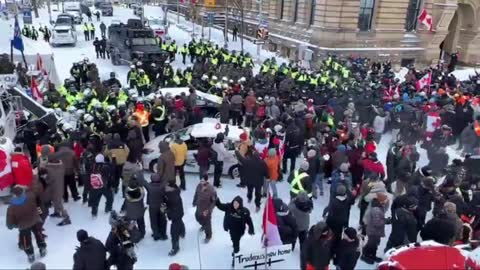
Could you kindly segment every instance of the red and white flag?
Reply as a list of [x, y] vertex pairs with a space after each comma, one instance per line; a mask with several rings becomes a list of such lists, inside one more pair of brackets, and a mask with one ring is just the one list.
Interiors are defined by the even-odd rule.
[[426, 139], [429, 141], [433, 135], [435, 131], [441, 127], [441, 125], [442, 121], [439, 113], [434, 111], [432, 111], [427, 114], [426, 125], [426, 127], [425, 131]]
[[11, 160], [11, 153], [12, 153], [14, 149], [13, 145], [11, 141], [7, 139], [6, 143], [0, 146], [0, 190], [2, 190], [14, 184], [14, 179], [12, 171]]
[[45, 68], [44, 69], [43, 61], [42, 57], [37, 52], [36, 68], [36, 70], [41, 71], [43, 75], [47, 75], [47, 72]]
[[432, 78], [432, 74], [433, 73], [429, 72], [428, 73], [421, 78], [421, 79], [416, 82], [416, 87], [418, 92], [419, 91], [422, 90], [426, 85], [427, 87], [431, 84]]
[[429, 31], [433, 31], [433, 20], [431, 15], [427, 13], [426, 9], [423, 9], [420, 14], [418, 18], [419, 21], [427, 27]]
[[31, 91], [33, 99], [39, 102], [43, 101], [43, 95], [40, 90], [39, 91], [38, 85], [35, 79], [35, 78], [32, 77], [31, 80]]
[[269, 246], [274, 246], [283, 244], [281, 240], [279, 231], [278, 229], [277, 220], [272, 198], [269, 194], [268, 199], [265, 207], [263, 215], [263, 245], [268, 247]]

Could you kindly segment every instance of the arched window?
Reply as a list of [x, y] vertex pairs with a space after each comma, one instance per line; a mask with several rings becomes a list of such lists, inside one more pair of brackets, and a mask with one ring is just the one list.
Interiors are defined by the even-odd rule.
[[410, 0], [408, 6], [406, 19], [405, 28], [406, 31], [415, 31], [417, 27], [418, 18], [420, 10], [421, 2], [421, 0]]
[[316, 4], [316, 0], [311, 0], [310, 11], [309, 25], [313, 25], [315, 21], [315, 16]]
[[358, 27], [360, 31], [367, 31], [371, 30], [373, 16], [374, 12], [375, 0], [360, 0], [360, 6], [358, 22]]

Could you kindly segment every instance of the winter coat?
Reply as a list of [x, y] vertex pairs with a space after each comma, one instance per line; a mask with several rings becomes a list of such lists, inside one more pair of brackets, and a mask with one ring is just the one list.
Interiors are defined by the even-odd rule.
[[166, 186], [165, 191], [165, 202], [167, 209], [167, 216], [169, 220], [178, 220], [182, 218], [184, 214], [183, 204], [182, 199], [180, 195], [180, 189], [174, 184], [170, 184]]
[[438, 149], [433, 149], [429, 151], [427, 151], [427, 155], [429, 160], [430, 161], [428, 165], [434, 173], [441, 173], [447, 166], [449, 161], [449, 157], [447, 153], [445, 151]]
[[142, 218], [144, 215], [145, 210], [144, 199], [143, 201], [145, 194], [144, 188], [140, 186], [135, 188], [127, 187], [125, 191], [125, 203], [126, 217], [129, 219], [134, 220]]
[[392, 146], [388, 151], [386, 160], [387, 172], [388, 178], [392, 181], [397, 178], [396, 177], [396, 172], [395, 168], [396, 168], [400, 160], [400, 153], [399, 155], [400, 150], [396, 146]]
[[337, 169], [332, 172], [331, 179], [331, 185], [330, 190], [331, 188], [331, 193], [335, 194], [337, 186], [340, 184], [344, 184], [347, 188], [347, 192], [351, 190], [352, 188], [352, 178], [350, 173], [348, 172], [343, 172], [338, 169]]
[[166, 181], [165, 181], [161, 178], [160, 178], [158, 174], [154, 174], [153, 176], [152, 174], [152, 182], [148, 183], [143, 177], [139, 178], [139, 184], [140, 184], [146, 188], [147, 192], [147, 204], [151, 207], [160, 207], [164, 204], [165, 196]]
[[374, 118], [373, 127], [376, 133], [383, 134], [385, 127], [386, 117], [378, 115]]
[[448, 221], [453, 225], [455, 233], [455, 240], [459, 240], [463, 239], [463, 223], [461, 219], [455, 214], [449, 213], [442, 213], [437, 217]]
[[372, 237], [385, 237], [385, 209], [377, 200], [373, 200], [368, 207], [363, 220], [365, 224], [367, 236]]
[[293, 215], [289, 211], [288, 205], [284, 204], [281, 199], [273, 199], [274, 208], [276, 213], [278, 230], [283, 244], [291, 244], [295, 242], [297, 238], [298, 232], [296, 221]]
[[313, 209], [313, 203], [308, 196], [306, 192], [301, 192], [290, 202], [289, 207], [290, 211], [295, 219], [297, 226], [297, 230], [300, 232], [309, 230], [310, 224], [310, 215]]
[[323, 217], [326, 217], [326, 222], [333, 231], [338, 233], [338, 229], [341, 232], [342, 229], [348, 227], [349, 221], [350, 211], [351, 207], [354, 202], [354, 198], [351, 196], [337, 196], [331, 199], [329, 205], [324, 209], [323, 213]]
[[76, 172], [78, 172], [79, 165], [74, 151], [70, 148], [66, 146], [61, 146], [58, 150], [58, 151], [53, 154], [52, 153], [52, 158], [59, 159], [61, 160], [65, 169], [65, 175], [72, 175]]
[[10, 204], [7, 209], [6, 220], [6, 224], [9, 229], [17, 228], [21, 230], [30, 228], [37, 224], [43, 222], [37, 210], [36, 195], [32, 192], [27, 192], [18, 197], [14, 197], [10, 200]]
[[274, 181], [275, 181], [279, 180], [280, 176], [280, 159], [277, 154], [274, 156], [270, 156], [268, 157], [264, 160], [268, 170], [268, 179]]
[[90, 236], [88, 239], [80, 243], [80, 247], [77, 247], [73, 257], [74, 263], [72, 270], [103, 270], [110, 269], [107, 267], [106, 254], [106, 249], [102, 242]]
[[160, 152], [161, 154], [158, 160], [157, 167], [157, 173], [160, 177], [161, 178], [168, 182], [173, 181], [175, 181], [175, 157], [173, 153], [170, 149], [167, 143], [163, 144], [162, 142], [160, 145]]
[[336, 260], [341, 270], [354, 270], [358, 260], [360, 256], [359, 244], [359, 240], [358, 238], [351, 242], [344, 239], [341, 240], [338, 246], [336, 256]]
[[138, 163], [134, 163], [127, 161], [124, 165], [122, 171], [122, 185], [126, 187], [127, 186], [129, 186], [130, 180], [133, 175], [142, 170], [139, 164]]
[[348, 163], [348, 156], [347, 156], [345, 151], [341, 150], [337, 150], [331, 155], [332, 167], [334, 169], [338, 169], [342, 163]]
[[210, 154], [211, 148], [205, 145], [204, 146], [200, 146], [195, 157], [199, 167], [206, 167], [210, 166]]
[[236, 111], [240, 112], [242, 109], [243, 98], [239, 95], [237, 94], [233, 96], [232, 95], [231, 102], [231, 109], [232, 111]]
[[473, 128], [473, 125], [467, 125], [469, 126], [465, 127], [461, 133], [460, 138], [461, 143], [464, 145], [475, 146], [477, 145], [479, 141], [478, 137], [475, 132]]
[[237, 158], [242, 165], [243, 166], [242, 173], [245, 180], [245, 184], [248, 186], [254, 186], [259, 187], [264, 184], [264, 179], [268, 177], [268, 170], [266, 165], [264, 161], [259, 158], [258, 155], [254, 154], [246, 157], [242, 157], [238, 151], [235, 151]]
[[205, 183], [202, 182], [197, 185], [193, 200], [193, 206], [196, 206], [196, 213], [201, 215], [204, 211], [208, 211], [208, 215], [211, 215], [213, 209], [214, 209], [217, 198], [216, 190], [214, 188], [211, 184], [207, 182]]
[[403, 207], [398, 207], [400, 208], [395, 209], [395, 213], [392, 217], [392, 231], [389, 237], [389, 242], [391, 242], [392, 246], [395, 247], [410, 243], [416, 242], [417, 238], [417, 222], [414, 214], [410, 211]]
[[383, 164], [379, 161], [377, 159], [377, 161], [367, 158], [360, 160], [361, 165], [363, 166], [364, 170], [365, 177], [368, 177], [369, 174], [374, 173], [380, 175], [380, 176], [382, 179], [385, 175], [385, 170]]
[[412, 174], [413, 170], [413, 166], [412, 161], [411, 161], [407, 158], [403, 157], [405, 158], [400, 159], [396, 168], [395, 169], [395, 174], [397, 178], [397, 179], [405, 183], [408, 183]]
[[110, 163], [95, 163], [92, 172], [92, 174], [100, 174], [102, 178], [103, 184], [103, 188], [113, 188], [113, 169]]
[[[253, 223], [250, 214], [250, 212], [247, 208], [243, 207], [243, 200], [239, 195], [233, 199], [231, 203], [222, 204], [218, 198], [216, 204], [217, 208], [225, 213], [223, 225], [225, 231], [228, 231], [232, 235], [239, 237], [243, 236], [245, 232], [246, 226], [248, 226], [250, 232], [254, 233]], [[232, 203], [236, 200], [239, 204], [239, 207], [235, 210]]]
[[330, 232], [325, 235], [321, 234], [327, 225], [323, 222], [319, 222], [319, 223], [313, 226], [309, 231], [308, 236], [304, 244], [304, 249], [302, 259], [308, 264], [312, 265], [315, 270], [319, 269], [320, 270], [327, 269], [333, 254], [332, 251], [332, 246], [334, 239], [334, 235]]
[[281, 113], [280, 109], [279, 108], [276, 104], [271, 104], [266, 107], [266, 113], [267, 117], [274, 119], [278, 119], [280, 117]]
[[141, 160], [143, 147], [144, 145], [143, 140], [143, 136], [140, 128], [138, 127], [133, 127], [135, 128], [131, 128], [128, 132], [127, 139], [127, 143], [128, 147], [134, 156], [136, 161], [137, 160]]
[[417, 211], [421, 211], [425, 213], [429, 212], [432, 208], [432, 203], [435, 199], [433, 192], [429, 189], [422, 186], [421, 186], [419, 182], [418, 184], [411, 185], [407, 192], [410, 195], [414, 196], [418, 201], [418, 206]]
[[289, 125], [286, 132], [285, 143], [285, 153], [284, 157], [287, 158], [295, 158], [299, 155], [301, 151], [301, 147], [303, 144], [303, 140], [299, 131], [299, 128], [295, 125]]
[[218, 143], [216, 142], [213, 143], [211, 149], [217, 153], [217, 161], [222, 161], [224, 162], [231, 157], [231, 155], [227, 150], [225, 147], [225, 145], [223, 142], [223, 141]]
[[223, 123], [228, 123], [230, 116], [230, 104], [227, 102], [229, 101], [223, 101], [220, 106], [219, 108], [220, 116], [220, 122]]
[[47, 171], [48, 176], [46, 193], [50, 195], [53, 201], [56, 201], [52, 198], [63, 198], [65, 169], [61, 161], [55, 162], [49, 161], [45, 167]]
[[246, 97], [244, 103], [245, 109], [245, 113], [253, 113], [255, 109], [256, 104], [256, 100], [255, 96], [252, 96], [250, 95]]
[[186, 143], [185, 143], [182, 141], [175, 141], [170, 147], [170, 148], [174, 155], [175, 159], [175, 166], [181, 166], [185, 164], [187, 157], [188, 149]]
[[105, 154], [112, 162], [115, 161], [114, 164], [119, 165], [124, 165], [126, 161], [130, 151], [128, 147], [123, 142], [114, 140], [107, 145], [107, 149], [105, 152]]

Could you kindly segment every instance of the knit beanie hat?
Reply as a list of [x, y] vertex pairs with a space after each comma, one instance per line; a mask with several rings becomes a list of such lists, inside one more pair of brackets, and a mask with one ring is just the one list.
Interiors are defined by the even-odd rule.
[[349, 239], [354, 240], [357, 238], [357, 232], [354, 228], [350, 227], [349, 227], [344, 230], [345, 235], [346, 235]]
[[82, 230], [77, 231], [77, 240], [80, 242], [82, 242], [88, 239], [88, 234], [85, 230], [81, 229]]
[[336, 191], [336, 195], [339, 196], [345, 196], [347, 190], [345, 186], [341, 184], [337, 186]]
[[300, 169], [304, 171], [307, 171], [309, 169], [309, 165], [308, 161], [304, 160], [303, 160], [300, 165]]
[[307, 154], [307, 158], [311, 158], [315, 157], [317, 153], [316, 152], [314, 149], [312, 149], [308, 151]]
[[98, 163], [104, 163], [105, 161], [105, 159], [103, 155], [101, 154], [97, 154], [95, 158], [95, 162]]
[[248, 140], [248, 134], [245, 132], [244, 132], [240, 134], [240, 139], [243, 143], [244, 142]]

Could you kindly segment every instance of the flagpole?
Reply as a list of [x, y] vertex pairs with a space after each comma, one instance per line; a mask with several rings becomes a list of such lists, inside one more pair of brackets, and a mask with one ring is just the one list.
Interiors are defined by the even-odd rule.
[[[266, 203], [265, 208], [265, 217], [264, 221], [265, 225], [265, 233], [264, 246], [265, 250], [264, 257], [265, 255], [265, 260], [264, 265], [266, 270], [267, 268], [267, 258], [268, 240], [268, 221], [269, 215], [268, 211], [269, 209], [268, 207], [270, 199], [270, 193], [268, 188], [267, 190], [267, 194], [268, 194]], [[268, 187], [270, 186], [268, 185], [267, 185]]]

